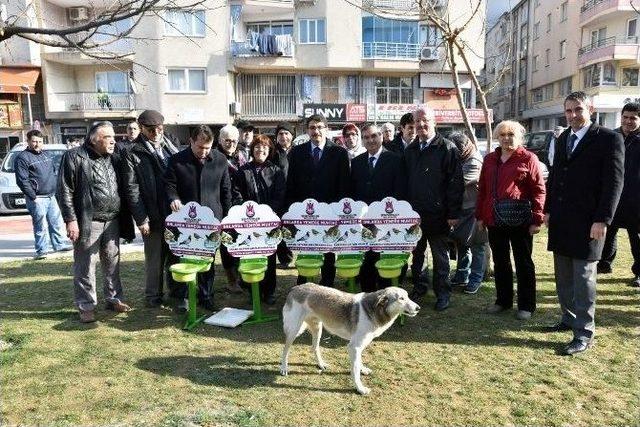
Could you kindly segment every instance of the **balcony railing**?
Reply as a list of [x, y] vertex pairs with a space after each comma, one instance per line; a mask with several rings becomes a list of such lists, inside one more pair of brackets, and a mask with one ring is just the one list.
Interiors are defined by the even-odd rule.
[[293, 57], [295, 53], [295, 45], [292, 39], [290, 38], [283, 48], [278, 49], [276, 45], [276, 51], [267, 51], [264, 53], [260, 53], [260, 48], [256, 45], [252, 45], [249, 41], [241, 42], [231, 41], [231, 53], [233, 57]]
[[102, 111], [106, 112], [111, 111], [131, 111], [135, 109], [135, 99], [134, 94], [130, 93], [87, 92], [72, 92], [70, 93], [53, 93], [50, 97], [49, 103], [51, 112], [65, 112]]
[[587, 53], [597, 49], [618, 44], [623, 45], [631, 45], [639, 43], [639, 37], [635, 36], [627, 37], [619, 37], [614, 36], [603, 39], [597, 41], [582, 47], [579, 49], [578, 54], [580, 56]]
[[580, 10], [580, 22], [583, 24], [595, 16], [603, 12], [613, 12], [617, 10], [627, 10], [632, 11], [633, 7], [630, 0], [587, 0]]
[[419, 60], [421, 44], [401, 43], [375, 42], [365, 42], [363, 45], [362, 57], [368, 59], [381, 59], [402, 60], [406, 59], [411, 60]]

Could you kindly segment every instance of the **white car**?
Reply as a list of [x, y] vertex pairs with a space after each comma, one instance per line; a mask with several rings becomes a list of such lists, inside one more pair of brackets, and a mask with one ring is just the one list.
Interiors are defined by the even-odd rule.
[[[27, 147], [26, 143], [19, 143], [13, 147], [9, 153], [4, 158], [0, 167], [0, 214], [15, 213], [27, 213], [25, 196], [16, 184], [14, 164], [17, 155]], [[62, 157], [67, 148], [65, 144], [44, 144], [43, 149], [53, 156], [55, 173], [57, 174]]]

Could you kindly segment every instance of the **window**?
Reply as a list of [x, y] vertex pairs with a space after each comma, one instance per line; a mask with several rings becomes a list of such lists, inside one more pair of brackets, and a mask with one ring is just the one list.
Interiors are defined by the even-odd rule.
[[615, 66], [613, 62], [606, 62], [602, 64], [602, 85], [616, 85], [616, 70]]
[[188, 68], [174, 68], [168, 70], [168, 92], [197, 93], [204, 93], [206, 90], [206, 69]]
[[521, 51], [525, 52], [527, 49], [528, 40], [527, 33], [527, 25], [523, 24], [520, 29], [520, 47]]
[[520, 10], [520, 22], [526, 22], [528, 18], [528, 4], [526, 4], [521, 7]]
[[568, 3], [566, 0], [563, 4], [562, 2], [560, 9], [561, 9], [561, 17], [560, 22], [566, 21], [568, 16]]
[[550, 49], [546, 49], [545, 54], [545, 65], [547, 68], [550, 64], [550, 54], [551, 50]]
[[413, 89], [411, 77], [378, 77], [375, 79], [376, 95], [376, 101], [381, 104], [385, 103], [394, 104], [409, 104], [413, 103]]
[[441, 32], [436, 26], [432, 25], [421, 25], [419, 29], [420, 31], [419, 43], [422, 45], [435, 47], [440, 45], [442, 41], [441, 36]]
[[527, 101], [526, 96], [525, 86], [523, 85], [519, 87], [518, 94], [518, 111], [521, 112], [526, 108]]
[[205, 37], [205, 11], [190, 11], [170, 10], [165, 12], [165, 22], [164, 26], [165, 30], [165, 35], [174, 36]]
[[600, 64], [594, 64], [584, 69], [583, 74], [583, 82], [584, 88], [594, 87], [595, 86], [599, 86], [600, 82]]
[[323, 103], [338, 103], [339, 99], [339, 95], [338, 76], [321, 76], [321, 99]]
[[419, 56], [419, 43], [422, 42], [432, 45], [438, 44], [440, 37], [438, 31], [431, 27], [426, 25], [420, 28], [417, 22], [392, 20], [382, 18], [375, 16], [362, 16], [362, 24], [363, 58], [385, 58], [408, 59], [417, 59]]
[[252, 31], [259, 34], [278, 35], [293, 35], [293, 21], [266, 21], [264, 22], [252, 22], [247, 24], [247, 31]]
[[241, 88], [240, 97], [243, 113], [248, 116], [265, 115], [271, 116], [276, 115], [296, 115], [296, 76], [290, 75], [269, 75], [241, 74], [239, 77], [239, 83]]
[[538, 22], [534, 24], [533, 31], [533, 37], [534, 39], [538, 39], [539, 35], [539, 30], [540, 22]]
[[527, 72], [526, 61], [520, 61], [519, 68], [519, 80], [520, 82], [524, 82], [525, 81], [527, 76]]
[[639, 86], [639, 79], [640, 69], [636, 68], [627, 68], [622, 70], [622, 86]]
[[634, 18], [627, 21], [627, 41], [631, 43], [638, 43], [637, 31], [637, 27], [638, 19]]
[[108, 72], [96, 72], [95, 77], [95, 85], [96, 91], [99, 91], [107, 93], [129, 93], [128, 75], [124, 72], [114, 71]]
[[533, 61], [532, 70], [534, 72], [538, 71], [538, 67], [539, 57], [540, 56], [536, 55], [533, 57]]
[[564, 59], [566, 56], [566, 52], [567, 42], [568, 41], [564, 40], [560, 42], [559, 49], [559, 59]]
[[325, 19], [299, 19], [299, 43], [304, 44], [326, 44]]
[[548, 13], [547, 18], [546, 32], [550, 32], [551, 31], [552, 15]]
[[534, 103], [538, 103], [543, 101], [543, 94], [542, 89], [538, 88], [539, 89], [534, 89], [532, 94], [533, 102]]
[[572, 79], [573, 78], [569, 77], [568, 78], [561, 80], [559, 86], [559, 94], [562, 95], [567, 95], [571, 93], [572, 91]]
[[604, 46], [605, 45], [606, 33], [606, 27], [596, 30], [591, 32], [591, 49], [595, 49], [595, 48]]
[[543, 87], [543, 97], [544, 101], [548, 101], [552, 99], [553, 99], [553, 93], [554, 93], [553, 89], [554, 85], [553, 84], [549, 84]]

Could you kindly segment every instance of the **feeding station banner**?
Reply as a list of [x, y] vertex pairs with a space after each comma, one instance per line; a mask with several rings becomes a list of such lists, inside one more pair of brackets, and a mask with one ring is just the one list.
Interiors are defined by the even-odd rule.
[[216, 218], [212, 210], [195, 202], [187, 202], [180, 210], [169, 215], [165, 221], [165, 226], [164, 237], [172, 253], [178, 256], [214, 256], [216, 251], [220, 244], [220, 223]]
[[369, 249], [368, 244], [363, 238], [362, 234], [363, 228], [362, 221], [368, 209], [368, 205], [361, 201], [355, 201], [350, 198], [344, 198], [338, 202], [330, 204], [331, 209], [338, 219], [338, 238], [334, 245], [334, 253], [352, 254], [363, 253]]
[[292, 251], [296, 251], [307, 254], [333, 252], [335, 243], [340, 237], [339, 224], [338, 217], [327, 203], [318, 202], [314, 199], [307, 199], [302, 202], [297, 202], [292, 204], [282, 218], [282, 237]]
[[221, 240], [227, 249], [230, 255], [240, 258], [253, 258], [272, 255], [275, 251], [281, 239], [280, 219], [273, 211], [269, 205], [248, 201], [241, 205], [233, 206], [226, 217], [222, 221], [221, 225], [222, 231]]
[[387, 197], [380, 201], [371, 203], [363, 219], [363, 229], [362, 234], [370, 249], [377, 252], [392, 253], [405, 253], [413, 250], [421, 236], [420, 218], [407, 201], [399, 201], [392, 197]]

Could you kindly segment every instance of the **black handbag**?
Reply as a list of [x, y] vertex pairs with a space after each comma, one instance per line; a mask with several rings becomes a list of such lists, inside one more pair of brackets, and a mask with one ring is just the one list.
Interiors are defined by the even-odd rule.
[[502, 199], [498, 200], [497, 195], [497, 187], [499, 164], [499, 160], [497, 163], [493, 186], [493, 195], [494, 203], [493, 207], [494, 219], [494, 225], [497, 227], [516, 227], [530, 224], [532, 217], [532, 206], [531, 201], [519, 199]]

